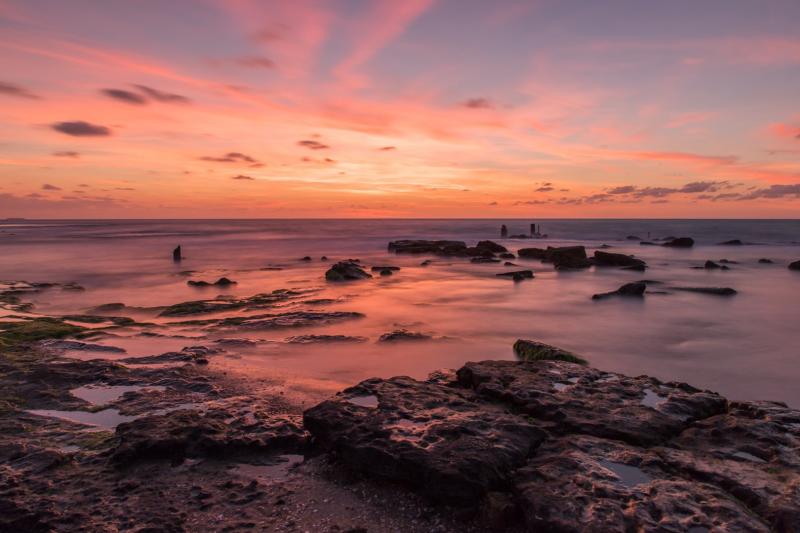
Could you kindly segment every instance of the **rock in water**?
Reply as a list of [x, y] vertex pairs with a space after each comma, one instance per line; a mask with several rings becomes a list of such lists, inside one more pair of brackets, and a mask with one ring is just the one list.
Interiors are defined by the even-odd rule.
[[800, 271], [800, 260], [790, 263], [788, 266], [789, 269], [792, 270]]
[[424, 240], [400, 240], [398, 241], [393, 241], [388, 244], [388, 250], [400, 254], [423, 254], [427, 253], [439, 255], [466, 255], [466, 243], [462, 241], [454, 241], [440, 240], [436, 241]]
[[479, 241], [475, 247], [476, 249], [490, 253], [494, 254], [497, 253], [503, 253], [508, 251], [505, 247], [492, 241], [486, 240], [484, 241]]
[[716, 269], [729, 270], [729, 267], [722, 265], [710, 260], [707, 260], [704, 265], [703, 269]]
[[191, 280], [187, 281], [187, 285], [198, 287], [208, 287], [210, 286], [225, 287], [237, 284], [237, 282], [230, 279], [226, 277], [220, 277], [215, 283], [211, 283], [204, 281], [199, 281]]
[[727, 287], [670, 287], [674, 290], [697, 293], [713, 295], [724, 296], [730, 296], [738, 294], [735, 289]]
[[646, 263], [642, 260], [628, 255], [617, 253], [612, 253], [600, 251], [594, 251], [594, 264], [602, 266], [635, 267], [646, 267]]
[[591, 262], [588, 260], [584, 246], [570, 246], [568, 247], [560, 247], [556, 248], [548, 247], [546, 254], [546, 259], [554, 264], [554, 266], [557, 270], [570, 269], [579, 269], [591, 267]]
[[601, 299], [613, 296], [622, 296], [643, 297], [647, 286], [645, 282], [641, 281], [625, 284], [615, 291], [599, 294], [592, 295], [593, 300]]
[[522, 248], [524, 249], [519, 249], [517, 253], [518, 257], [529, 259], [527, 258], [544, 260], [546, 257], [546, 250], [539, 248]]
[[337, 263], [330, 267], [325, 276], [328, 281], [346, 281], [364, 279], [373, 277], [372, 275], [366, 272], [356, 263], [347, 261], [343, 261]]
[[173, 251], [173, 261], [175, 262], [179, 262], [183, 259], [182, 258], [181, 246], [179, 244]]
[[663, 246], [672, 247], [688, 248], [693, 247], [694, 243], [694, 239], [687, 237], [681, 237], [677, 238], [674, 238], [663, 243]]
[[515, 281], [525, 279], [533, 279], [534, 275], [533, 271], [529, 270], [523, 270], [519, 271], [516, 271], [500, 273], [496, 274], [496, 276], [501, 277], [506, 277], [514, 279]]
[[507, 238], [508, 234], [508, 230], [505, 224], [501, 226], [501, 230], [500, 232], [501, 238]]
[[745, 244], [739, 239], [733, 239], [731, 240], [730, 240], [719, 243], [719, 245], [730, 245], [737, 246]]
[[405, 329], [398, 329], [384, 334], [379, 337], [378, 342], [387, 342], [410, 341], [431, 340], [432, 337], [423, 333], [410, 331]]
[[758, 261], [758, 263], [763, 264], [771, 264], [775, 263], [770, 259], [766, 258], [760, 258]]
[[373, 266], [371, 267], [371, 271], [376, 272], [381, 272], [385, 270], [394, 271], [399, 271], [401, 267], [386, 265], [388, 266]]
[[570, 352], [554, 346], [530, 340], [518, 339], [513, 346], [514, 351], [517, 357], [523, 361], [531, 361], [552, 360], [565, 361], [584, 365], [588, 364], [586, 360]]

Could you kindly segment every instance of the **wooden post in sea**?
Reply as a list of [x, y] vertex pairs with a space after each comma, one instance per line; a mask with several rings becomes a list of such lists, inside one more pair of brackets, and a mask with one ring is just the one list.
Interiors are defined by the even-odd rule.
[[179, 244], [173, 251], [173, 261], [176, 262], [180, 262], [182, 258], [181, 250], [181, 246]]
[[508, 230], [505, 224], [504, 223], [501, 227], [501, 231], [500, 232], [501, 238], [506, 238], [508, 235]]
[[534, 223], [533, 222], [530, 226], [530, 235], [533, 236], [536, 234], [536, 224]]

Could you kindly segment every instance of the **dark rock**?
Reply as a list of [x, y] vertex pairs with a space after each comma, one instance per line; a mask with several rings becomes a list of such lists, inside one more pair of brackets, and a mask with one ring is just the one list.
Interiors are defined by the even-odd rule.
[[292, 344], [311, 344], [334, 343], [356, 343], [365, 342], [369, 339], [359, 336], [335, 335], [320, 335], [310, 334], [306, 335], [292, 336], [285, 339], [285, 342]]
[[548, 247], [546, 256], [546, 260], [552, 262], [557, 270], [570, 269], [576, 269], [587, 268], [591, 266], [591, 262], [587, 258], [584, 246], [570, 246], [568, 247], [560, 247], [556, 248]]
[[758, 263], [763, 264], [773, 264], [774, 262], [773, 260], [766, 258], [760, 258], [758, 261]]
[[400, 254], [426, 254], [424, 253], [439, 255], [465, 255], [467, 246], [463, 241], [455, 241], [439, 240], [435, 241], [425, 240], [400, 240], [398, 241], [393, 241], [388, 244], [388, 250]]
[[345, 281], [365, 279], [373, 277], [369, 273], [365, 272], [360, 266], [353, 262], [347, 262], [343, 261], [335, 264], [326, 272], [325, 276], [328, 281]]
[[529, 270], [523, 270], [519, 271], [516, 271], [500, 273], [496, 274], [496, 276], [501, 277], [506, 277], [514, 279], [516, 281], [518, 278], [519, 280], [526, 279], [533, 279], [534, 275], [533, 271]]
[[643, 263], [644, 264], [639, 264], [630, 266], [622, 267], [621, 270], [644, 272], [648, 267]]
[[800, 271], [800, 260], [796, 261], [795, 261], [789, 264], [788, 267], [791, 270], [795, 270]]
[[498, 263], [502, 261], [493, 257], [486, 257], [480, 256], [482, 257], [474, 257], [470, 259], [471, 264], [472, 263]]
[[598, 248], [603, 249], [608, 249], [613, 247], [609, 245], [604, 243]]
[[504, 252], [506, 253], [500, 253], [498, 256], [499, 258], [504, 259], [515, 259], [515, 255], [512, 253]]
[[410, 341], [430, 340], [432, 337], [426, 334], [418, 332], [414, 332], [404, 329], [398, 329], [384, 334], [379, 337], [378, 342], [387, 342]]
[[419, 266], [427, 266], [431, 264], [433, 262], [430, 260], [425, 260], [419, 264], [421, 265]]
[[737, 246], [745, 244], [739, 239], [732, 239], [734, 240], [730, 240], [719, 243], [719, 245], [732, 245]]
[[729, 270], [729, 267], [725, 266], [726, 265], [721, 265], [710, 260], [707, 260], [702, 268], [708, 270], [712, 269], [716, 269]]
[[638, 241], [642, 241], [642, 238], [634, 235], [629, 235], [625, 238], [628, 240]]
[[245, 298], [238, 299], [234, 298], [218, 298], [211, 300], [204, 300], [183, 302], [169, 306], [162, 311], [158, 316], [184, 316], [242, 309], [258, 309], [268, 307], [297, 298], [302, 295], [302, 291], [279, 289], [268, 293], [261, 293]]
[[174, 262], [180, 262], [182, 259], [182, 255], [181, 246], [177, 246], [173, 251], [172, 257]]
[[508, 230], [506, 226], [507, 225], [502, 224], [501, 227], [500, 234], [501, 238], [507, 238], [508, 234]]
[[673, 238], [663, 243], [663, 246], [671, 247], [675, 247], [686, 248], [693, 247], [694, 243], [694, 239], [687, 237], [680, 237], [678, 238]]
[[640, 245], [645, 246], [657, 246], [658, 244], [654, 242], [648, 241], [642, 241], [641, 240]]
[[475, 402], [472, 391], [419, 382], [407, 377], [396, 377], [387, 380], [373, 379], [365, 381], [306, 411], [303, 417], [305, 426], [312, 434], [315, 442], [324, 449], [333, 452], [350, 467], [375, 477], [412, 486], [434, 500], [461, 506], [474, 505], [488, 492], [508, 487], [513, 472], [543, 440], [545, 433], [538, 427], [519, 416], [508, 414], [503, 406]]
[[483, 241], [479, 241], [475, 247], [477, 249], [486, 251], [493, 254], [508, 252], [508, 250], [503, 246], [492, 241], [487, 240]]
[[364, 317], [362, 313], [354, 312], [339, 311], [325, 312], [297, 311], [284, 313], [240, 316], [208, 321], [208, 324], [216, 328], [226, 329], [228, 328], [250, 330], [268, 330], [303, 327], [333, 323], [345, 320], [350, 320]]
[[724, 258], [719, 260], [719, 263], [724, 264], [738, 264], [739, 262], [737, 261], [725, 259]]
[[507, 261], [502, 264], [505, 266], [518, 266], [518, 265], [512, 262], [508, 261]]
[[229, 279], [225, 277], [220, 277], [215, 283], [211, 283], [204, 281], [197, 281], [191, 280], [187, 281], [188, 285], [196, 287], [208, 287], [212, 286], [221, 287], [225, 287], [237, 284], [237, 282]]
[[524, 234], [514, 234], [516, 235], [511, 235], [511, 237], [509, 238], [516, 239], [530, 239], [531, 237], [530, 235]]
[[328, 257], [326, 256], [321, 256], [320, 261], [328, 261]]
[[395, 266], [372, 266], [370, 271], [376, 272], [380, 272], [384, 270], [397, 271], [398, 271], [402, 268]]
[[312, 261], [312, 258], [309, 256], [305, 256], [301, 258], [301, 261], [305, 261], [308, 262]]
[[636, 297], [640, 298], [643, 297], [647, 286], [645, 282], [639, 281], [637, 282], [627, 283], [615, 291], [599, 294], [592, 295], [592, 300], [602, 299], [613, 296], [623, 296]]
[[705, 294], [723, 296], [730, 296], [738, 294], [735, 289], [727, 287], [671, 287], [672, 290], [676, 290], [681, 291], [698, 293]]
[[547, 254], [546, 250], [541, 248], [524, 248], [518, 250], [517, 254], [519, 258], [527, 258], [544, 260]]
[[529, 340], [519, 339], [513, 344], [513, 349], [518, 359], [522, 361], [538, 361], [551, 360], [564, 361], [584, 365], [588, 364], [586, 360], [569, 351], [554, 346], [539, 342]]
[[251, 397], [235, 397], [210, 404], [203, 412], [192, 410], [182, 410], [160, 415], [152, 415], [119, 425], [116, 429], [118, 443], [111, 456], [113, 463], [122, 468], [143, 460], [167, 460], [178, 464], [186, 458], [240, 458], [245, 455], [289, 450], [296, 452], [304, 449], [306, 436], [298, 417], [287, 415], [271, 415], [266, 405], [260, 405]]
[[630, 267], [639, 267], [646, 266], [646, 263], [642, 260], [628, 255], [617, 253], [612, 253], [600, 251], [594, 251], [594, 264], [601, 266]]
[[384, 269], [380, 271], [380, 276], [382, 276], [386, 277], [387, 276], [391, 276], [393, 273], [394, 272], [390, 269]]

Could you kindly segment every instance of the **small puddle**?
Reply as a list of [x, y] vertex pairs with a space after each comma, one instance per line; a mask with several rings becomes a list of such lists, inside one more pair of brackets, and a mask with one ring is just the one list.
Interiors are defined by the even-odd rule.
[[292, 454], [276, 456], [274, 464], [262, 465], [240, 464], [235, 467], [236, 472], [245, 477], [270, 481], [279, 481], [287, 478], [291, 469], [304, 462], [304, 455]]
[[666, 399], [650, 389], [644, 389], [644, 397], [641, 401], [642, 405], [656, 409], [658, 405], [662, 403]]
[[116, 400], [120, 398], [126, 393], [145, 389], [163, 391], [166, 387], [156, 386], [141, 386], [137, 385], [123, 386], [107, 386], [89, 385], [70, 390], [70, 393], [74, 396], [95, 405], [102, 405]]
[[47, 417], [57, 418], [86, 425], [100, 427], [113, 430], [121, 423], [132, 421], [138, 417], [123, 415], [116, 409], [106, 409], [104, 410], [95, 412], [81, 411], [38, 410], [31, 410], [26, 412], [36, 415]]
[[377, 408], [379, 403], [378, 398], [374, 395], [365, 395], [361, 396], [354, 396], [345, 398], [346, 401], [355, 405], [370, 408]]
[[733, 452], [732, 456], [749, 461], [759, 463], [765, 463], [766, 461], [756, 456], [746, 452], [738, 451], [734, 453]]
[[598, 462], [602, 467], [607, 469], [614, 473], [623, 485], [627, 487], [634, 487], [641, 484], [648, 483], [651, 479], [650, 477], [637, 467], [627, 465], [606, 460], [602, 460]]

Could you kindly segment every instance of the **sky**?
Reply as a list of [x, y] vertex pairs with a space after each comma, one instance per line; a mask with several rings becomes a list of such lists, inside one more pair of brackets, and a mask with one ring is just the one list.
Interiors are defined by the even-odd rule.
[[280, 0], [0, 0], [0, 218], [182, 218], [431, 217], [798, 218], [800, 211], [800, 3], [796, 0], [643, 1], [513, 0]]

